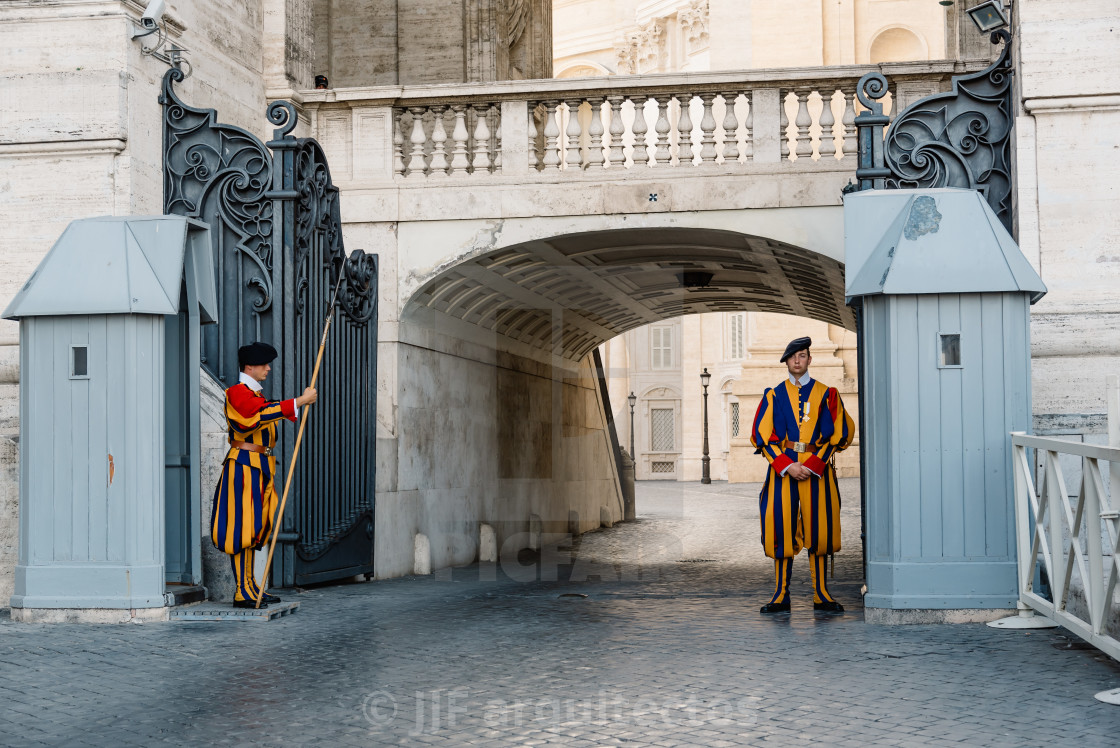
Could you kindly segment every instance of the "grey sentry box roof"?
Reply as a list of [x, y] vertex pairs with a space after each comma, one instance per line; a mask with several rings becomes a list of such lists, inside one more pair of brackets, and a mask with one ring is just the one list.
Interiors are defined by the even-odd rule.
[[[845, 199], [846, 267], [846, 294], [848, 298], [880, 294], [967, 293], [1002, 291], [1028, 291], [1034, 304], [1047, 289], [981, 195], [973, 190], [943, 188], [918, 190], [876, 190], [851, 194]], [[874, 236], [885, 228], [881, 236]]]
[[215, 322], [217, 306], [208, 230], [206, 223], [175, 216], [103, 217], [79, 220], [70, 224], [3, 313], [4, 319], [19, 319], [28, 316], [129, 313], [167, 315], [179, 313], [185, 270], [192, 275], [190, 281], [197, 290], [202, 323]]
[[1047, 289], [979, 193], [968, 189], [866, 190], [845, 197], [846, 296], [860, 311], [861, 427], [866, 505], [867, 607], [869, 620], [878, 620], [876, 609], [1011, 609], [1018, 600], [1009, 432], [1031, 429], [1029, 308]]
[[20, 320], [20, 541], [12, 608], [16, 620], [54, 620], [44, 610], [164, 608], [167, 582], [201, 583], [200, 507], [199, 324], [216, 320], [216, 289], [207, 224], [177, 216], [85, 218], [71, 223], [4, 312], [4, 318]]

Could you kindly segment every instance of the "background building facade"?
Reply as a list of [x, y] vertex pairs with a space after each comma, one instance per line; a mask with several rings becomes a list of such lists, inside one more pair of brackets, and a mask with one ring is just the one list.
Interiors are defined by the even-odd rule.
[[[592, 76], [823, 66], [944, 59], [953, 48], [959, 19], [945, 7], [922, 0], [842, 2], [834, 5], [811, 2], [772, 3], [729, 0], [698, 0], [606, 2], [602, 0], [558, 0], [554, 4], [554, 69], [560, 78]], [[728, 312], [685, 317], [636, 329], [602, 346], [610, 374], [611, 402], [628, 446], [630, 421], [626, 398], [632, 391], [636, 397], [633, 440], [638, 480], [698, 480], [702, 475], [703, 399], [700, 374], [705, 368], [713, 375], [708, 391], [710, 476], [715, 480], [756, 483], [764, 478], [766, 465], [749, 444], [750, 424], [763, 392], [781, 380], [786, 369], [777, 361], [788, 340], [806, 335], [814, 339], [812, 375], [840, 391], [858, 418], [855, 335], [834, 324], [760, 312]], [[840, 476], [858, 475], [859, 443], [837, 457]], [[796, 122], [798, 102], [792, 93], [787, 98], [787, 119]], [[810, 105], [818, 112], [823, 106], [818, 96]]]

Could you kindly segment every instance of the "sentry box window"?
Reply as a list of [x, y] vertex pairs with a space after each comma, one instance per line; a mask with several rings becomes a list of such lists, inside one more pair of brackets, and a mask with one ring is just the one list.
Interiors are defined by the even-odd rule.
[[960, 333], [939, 333], [939, 368], [961, 368], [960, 341]]
[[88, 346], [84, 345], [71, 345], [71, 364], [70, 379], [89, 379], [88, 366]]

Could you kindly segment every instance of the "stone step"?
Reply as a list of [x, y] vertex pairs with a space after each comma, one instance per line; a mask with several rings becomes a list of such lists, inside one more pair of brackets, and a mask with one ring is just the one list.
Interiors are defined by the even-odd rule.
[[176, 585], [168, 584], [165, 589], [165, 604], [172, 607], [192, 604], [206, 601], [207, 597], [207, 591], [205, 587], [198, 585]]

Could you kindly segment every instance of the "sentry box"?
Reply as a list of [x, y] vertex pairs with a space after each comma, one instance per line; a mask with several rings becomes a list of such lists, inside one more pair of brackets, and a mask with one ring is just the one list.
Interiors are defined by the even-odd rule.
[[866, 539], [867, 609], [870, 621], [875, 608], [899, 610], [1014, 609], [1018, 598], [1010, 432], [1031, 430], [1029, 309], [1047, 289], [979, 192], [959, 189], [901, 189], [858, 192], [845, 197], [846, 296], [860, 312], [861, 393], [874, 393], [863, 400], [862, 441]]
[[16, 620], [57, 620], [61, 609], [163, 609], [167, 583], [201, 584], [200, 508], [199, 325], [216, 321], [216, 292], [208, 225], [178, 216], [85, 218], [71, 223], [5, 311], [4, 318], [20, 320], [20, 504], [19, 555], [11, 606]]

